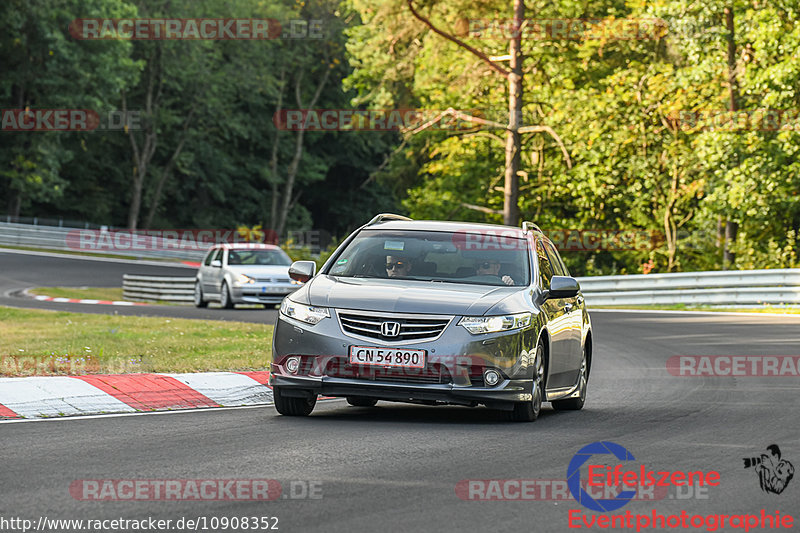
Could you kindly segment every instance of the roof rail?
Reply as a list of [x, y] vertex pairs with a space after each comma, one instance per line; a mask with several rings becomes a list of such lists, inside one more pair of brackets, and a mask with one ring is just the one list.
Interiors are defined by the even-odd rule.
[[522, 228], [523, 234], [525, 234], [532, 230], [543, 234], [543, 232], [535, 223], [528, 221], [524, 221], [522, 224]]
[[369, 225], [375, 224], [387, 220], [400, 220], [409, 221], [413, 219], [404, 216], [391, 213], [382, 213], [377, 215], [371, 220], [366, 224]]

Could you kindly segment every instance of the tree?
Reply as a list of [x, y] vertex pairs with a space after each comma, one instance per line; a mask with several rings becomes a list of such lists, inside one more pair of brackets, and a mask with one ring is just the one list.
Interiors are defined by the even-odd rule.
[[[3, 101], [2, 109], [91, 109], [103, 115], [119, 91], [135, 82], [139, 65], [129, 57], [130, 44], [122, 41], [78, 41], [69, 36], [66, 30], [77, 12], [83, 13], [87, 17], [105, 17], [114, 18], [135, 16], [135, 9], [122, 0], [101, 1], [47, 0], [36, 2], [11, 0], [0, 3], [0, 17], [3, 26], [0, 38], [0, 63], [5, 68], [0, 83], [0, 97]], [[18, 217], [24, 206], [35, 202], [54, 202], [61, 198], [70, 183], [61, 176], [61, 168], [75, 156], [71, 141], [84, 134], [56, 132], [4, 133], [4, 148], [0, 153], [0, 195], [7, 197], [7, 213]]]

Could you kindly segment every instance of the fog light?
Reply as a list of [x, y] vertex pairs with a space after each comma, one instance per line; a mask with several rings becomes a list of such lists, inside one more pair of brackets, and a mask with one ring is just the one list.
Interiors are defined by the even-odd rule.
[[287, 370], [291, 373], [296, 374], [298, 371], [300, 366], [301, 358], [297, 356], [293, 356], [288, 358], [285, 364]]
[[491, 386], [495, 386], [500, 381], [501, 377], [499, 373], [495, 370], [488, 370], [484, 371], [484, 381], [486, 385]]

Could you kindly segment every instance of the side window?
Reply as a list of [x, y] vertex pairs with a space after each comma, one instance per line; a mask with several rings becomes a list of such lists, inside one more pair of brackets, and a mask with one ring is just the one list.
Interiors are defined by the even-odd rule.
[[545, 242], [545, 247], [554, 269], [555, 274], [561, 276], [568, 276], [570, 275], [566, 266], [563, 262], [553, 244], [549, 242]]
[[553, 275], [553, 269], [549, 258], [543, 246], [542, 241], [537, 239], [536, 249], [538, 258], [540, 279], [540, 284], [543, 289], [548, 289]]
[[213, 259], [212, 259], [216, 254], [218, 249], [212, 248], [208, 253], [203, 263], [206, 266], [210, 266], [211, 263]]

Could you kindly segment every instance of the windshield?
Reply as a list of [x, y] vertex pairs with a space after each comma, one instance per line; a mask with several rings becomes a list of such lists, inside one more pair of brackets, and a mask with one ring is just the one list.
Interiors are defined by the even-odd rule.
[[230, 250], [228, 258], [228, 265], [270, 265], [289, 266], [291, 262], [290, 258], [279, 248], [274, 250]]
[[337, 257], [326, 273], [338, 277], [397, 278], [467, 284], [525, 286], [529, 284], [530, 267], [527, 243], [524, 239], [504, 238], [502, 246], [486, 241], [484, 245], [475, 250], [468, 239], [465, 246], [464, 233], [416, 231], [363, 230]]

